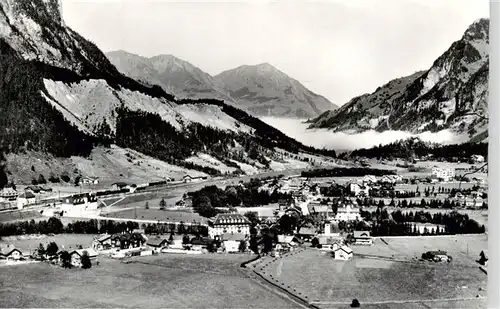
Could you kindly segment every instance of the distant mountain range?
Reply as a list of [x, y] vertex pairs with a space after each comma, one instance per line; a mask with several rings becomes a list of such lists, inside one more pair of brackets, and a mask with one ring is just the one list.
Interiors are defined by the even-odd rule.
[[[173, 170], [194, 171], [211, 174], [226, 173], [252, 173], [258, 170], [267, 170], [273, 166], [286, 166], [287, 153], [315, 155], [334, 153], [305, 146], [245, 112], [214, 98], [224, 94], [222, 85], [214, 78], [171, 56], [160, 56], [145, 60], [129, 55], [122, 63], [136, 63], [135, 69], [145, 73], [140, 82], [121, 73], [96, 46], [65, 25], [62, 19], [59, 0], [42, 0], [26, 1], [0, 0], [0, 99], [0, 147], [11, 161], [24, 156], [41, 158], [48, 154], [55, 158], [65, 158], [72, 161], [73, 166], [82, 166], [82, 157], [92, 160], [98, 151], [107, 157], [99, 167], [92, 166], [92, 174], [97, 175], [117, 162], [113, 154], [120, 154], [126, 171], [141, 169], [163, 177]], [[180, 88], [187, 93], [201, 92], [201, 99], [181, 99], [174, 97], [183, 93]], [[30, 170], [29, 165], [20, 161], [18, 167], [8, 166], [9, 173], [16, 169]], [[166, 91], [169, 87], [177, 90], [175, 96]], [[38, 177], [33, 166], [30, 173]]]
[[120, 72], [132, 78], [152, 84], [160, 85], [164, 90], [174, 94], [180, 98], [211, 98], [223, 100], [227, 103], [242, 109], [257, 117], [264, 116], [295, 118], [310, 118], [319, 116], [323, 112], [339, 108], [325, 98], [309, 90], [299, 82], [267, 63], [251, 66], [246, 65], [223, 72], [213, 77], [188, 62], [170, 55], [160, 55], [149, 58], [136, 55], [123, 51], [114, 51], [106, 54], [111, 63], [115, 65]]
[[356, 97], [336, 110], [326, 112], [311, 121], [310, 128], [326, 128], [336, 131], [361, 132], [374, 129], [378, 131], [393, 130], [399, 130], [417, 133], [428, 131], [434, 132], [447, 129], [458, 134], [466, 134], [474, 141], [481, 141], [487, 137], [488, 117], [489, 30], [489, 19], [479, 19], [469, 26], [460, 40], [453, 43], [448, 50], [439, 57], [428, 70], [417, 72], [406, 77], [395, 79], [380, 87], [374, 92]]

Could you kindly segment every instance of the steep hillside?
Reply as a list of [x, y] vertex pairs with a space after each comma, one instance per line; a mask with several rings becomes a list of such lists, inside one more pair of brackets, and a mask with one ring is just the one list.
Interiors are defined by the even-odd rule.
[[355, 98], [335, 112], [322, 115], [311, 122], [311, 127], [330, 128], [336, 131], [352, 130], [357, 132], [372, 129], [382, 131], [390, 129], [408, 131], [414, 133], [429, 131], [435, 132], [444, 129], [449, 129], [458, 134], [467, 134], [471, 137], [484, 133], [487, 129], [488, 74], [489, 68], [488, 54], [489, 36], [489, 19], [481, 19], [474, 22], [466, 31], [460, 40], [453, 43], [450, 48], [435, 61], [430, 69], [424, 72], [419, 72], [404, 78], [394, 80], [378, 89], [374, 93]]
[[321, 151], [303, 145], [246, 113], [217, 100], [178, 100], [158, 86], [151, 86], [122, 75], [96, 46], [65, 26], [60, 14], [59, 2], [55, 0], [18, 1], [0, 0], [0, 135], [1, 147], [7, 154], [46, 153], [56, 157], [90, 156], [96, 146], [101, 145], [107, 147], [112, 144], [138, 151], [171, 164], [212, 174], [221, 173], [216, 169], [194, 164], [187, 160], [198, 153], [205, 153], [239, 170], [238, 164], [232, 161], [264, 167], [269, 166], [271, 158], [280, 156], [275, 147], [296, 153], [301, 151], [335, 156], [335, 152]]
[[271, 116], [280, 117], [303, 118], [315, 117], [328, 110], [336, 109], [337, 107], [325, 98], [310, 91], [299, 82], [293, 79], [269, 64], [266, 63], [253, 66], [244, 65], [237, 68], [220, 73], [215, 78], [221, 81], [231, 96], [236, 99], [239, 107], [257, 116]]
[[234, 101], [223, 89], [224, 85], [219, 81], [188, 62], [185, 61], [171, 55], [160, 55], [148, 58], [122, 51], [107, 52], [106, 55], [111, 62], [119, 71], [128, 76], [135, 79], [144, 81], [150, 84], [160, 85], [164, 90], [175, 95], [179, 98], [199, 98], [220, 99], [231, 102]]

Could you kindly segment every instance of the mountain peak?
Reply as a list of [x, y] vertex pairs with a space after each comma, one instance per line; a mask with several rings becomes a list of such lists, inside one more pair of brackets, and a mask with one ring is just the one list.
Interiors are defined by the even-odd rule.
[[480, 18], [473, 22], [464, 33], [463, 38], [465, 40], [471, 41], [474, 40], [483, 40], [488, 42], [489, 40], [489, 19], [487, 18]]

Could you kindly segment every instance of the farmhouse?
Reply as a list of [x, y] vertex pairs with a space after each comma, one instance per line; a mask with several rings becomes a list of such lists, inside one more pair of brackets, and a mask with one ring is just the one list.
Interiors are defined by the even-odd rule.
[[363, 196], [368, 197], [370, 188], [366, 185], [357, 183], [350, 183], [349, 186], [349, 190], [352, 195], [357, 196]]
[[349, 203], [344, 203], [337, 208], [337, 213], [333, 219], [333, 221], [339, 222], [340, 221], [355, 221], [360, 219], [361, 218], [360, 213], [360, 209], [353, 204], [352, 201], [347, 202]]
[[190, 250], [199, 251], [208, 248], [206, 247], [212, 243], [213, 243], [213, 239], [209, 237], [196, 237], [192, 239], [191, 239], [189, 247], [192, 249]]
[[168, 247], [168, 248], [173, 249], [182, 249], [183, 247], [183, 242], [182, 235], [173, 235], [173, 239], [169, 242]]
[[323, 205], [319, 202], [317, 201], [313, 201], [308, 204], [308, 209], [309, 213], [312, 213], [317, 214], [323, 217], [324, 218], [328, 218], [328, 214], [333, 212], [330, 205]]
[[344, 245], [338, 246], [339, 245], [335, 245], [333, 250], [332, 253], [333, 258], [337, 260], [347, 260], [352, 259], [353, 255], [353, 250], [350, 248]]
[[80, 181], [80, 185], [95, 185], [99, 184], [99, 178], [97, 177], [82, 177]]
[[6, 188], [2, 188], [4, 189], [0, 190], [0, 202], [2, 202], [15, 201], [18, 196], [18, 194], [16, 190], [10, 187]]
[[82, 267], [82, 263], [81, 261], [83, 256], [86, 254], [88, 255], [91, 261], [97, 259], [98, 253], [94, 250], [91, 248], [87, 248], [89, 249], [80, 249], [69, 252], [69, 253], [71, 257], [71, 263], [73, 267]]
[[167, 246], [169, 242], [168, 241], [166, 238], [160, 237], [154, 237], [156, 238], [151, 237], [147, 239], [146, 245], [152, 249], [160, 249]]
[[17, 199], [17, 205], [18, 209], [21, 209], [28, 205], [31, 205], [36, 203], [36, 198], [33, 192], [31, 191], [25, 191], [25, 192], [20, 194]]
[[228, 234], [243, 234], [247, 235], [250, 234], [250, 230], [251, 222], [244, 216], [240, 214], [228, 213], [224, 214], [218, 214], [213, 221], [209, 221], [209, 236], [213, 238], [213, 237], [217, 235]]
[[308, 240], [315, 236], [317, 234], [314, 228], [303, 227], [299, 229], [298, 233], [296, 233], [296, 236], [302, 238], [302, 239], [306, 239]]
[[11, 245], [7, 245], [9, 246], [2, 246], [2, 248], [0, 248], [0, 257], [1, 259], [12, 260], [19, 260], [24, 258], [24, 254], [18, 249]]
[[104, 250], [108, 250], [112, 248], [112, 240], [111, 242], [112, 235], [106, 234], [104, 234], [97, 238], [94, 238], [92, 245], [92, 248], [95, 250], [99, 251]]
[[436, 166], [432, 168], [431, 173], [431, 178], [442, 179], [440, 180], [447, 181], [451, 181], [455, 176], [455, 170], [450, 168], [446, 169], [444, 168], [440, 168]]
[[378, 180], [376, 176], [372, 175], [367, 175], [362, 178], [362, 182], [366, 184], [374, 184], [378, 182]]
[[199, 182], [208, 178], [204, 176], [196, 176], [186, 175], [182, 177], [184, 183], [195, 182]]
[[354, 245], [371, 245], [373, 244], [373, 240], [371, 236], [369, 231], [354, 231], [353, 233]]

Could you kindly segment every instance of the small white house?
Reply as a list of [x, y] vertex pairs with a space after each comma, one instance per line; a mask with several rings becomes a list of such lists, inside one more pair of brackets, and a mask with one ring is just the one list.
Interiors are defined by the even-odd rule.
[[333, 258], [337, 260], [348, 260], [353, 258], [353, 250], [350, 248], [344, 245], [340, 246], [337, 246], [333, 249], [332, 254]]
[[354, 196], [364, 196], [368, 197], [369, 195], [369, 186], [363, 184], [355, 183], [351, 183], [350, 182], [349, 187], [350, 192], [354, 194]]
[[25, 191], [25, 192], [20, 194], [17, 199], [17, 205], [18, 209], [21, 209], [28, 205], [35, 204], [36, 202], [36, 198], [33, 192], [29, 191]]

